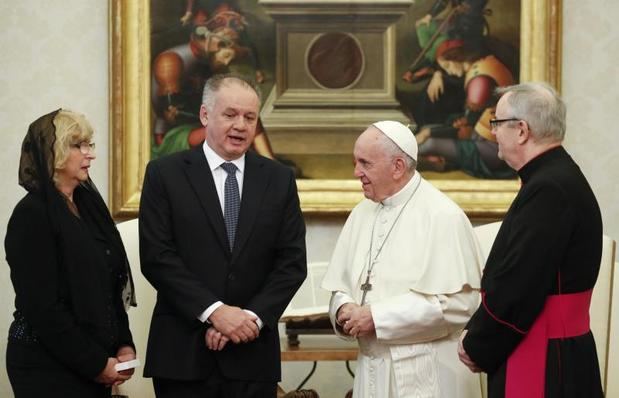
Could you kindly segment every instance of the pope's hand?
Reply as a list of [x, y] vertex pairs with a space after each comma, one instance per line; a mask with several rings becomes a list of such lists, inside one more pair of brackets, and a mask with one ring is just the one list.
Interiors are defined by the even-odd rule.
[[353, 337], [363, 337], [375, 335], [375, 327], [369, 304], [363, 306], [355, 306], [350, 313], [349, 319], [344, 322], [343, 329], [345, 333]]
[[355, 303], [346, 303], [339, 307], [339, 308], [336, 315], [336, 323], [340, 326], [344, 327], [342, 326], [346, 323], [345, 322], [349, 320], [354, 309], [359, 307], [360, 306]]

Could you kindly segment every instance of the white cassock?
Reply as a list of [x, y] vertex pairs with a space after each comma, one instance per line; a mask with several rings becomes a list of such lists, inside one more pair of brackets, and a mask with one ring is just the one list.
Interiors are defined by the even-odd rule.
[[417, 173], [401, 191], [379, 204], [365, 199], [353, 209], [341, 233], [322, 285], [324, 289], [334, 292], [330, 305], [330, 317], [337, 335], [345, 337], [335, 318], [337, 308], [348, 302], [360, 304], [362, 297], [361, 285], [365, 282], [370, 256], [374, 263], [370, 279], [372, 286], [366, 297], [375, 325], [376, 337], [358, 337], [359, 353], [354, 384], [354, 397], [371, 397], [468, 398], [481, 396], [480, 378], [458, 361], [457, 345], [460, 332], [479, 304], [479, 293], [482, 258], [472, 227], [467, 217], [457, 205], [426, 181]]

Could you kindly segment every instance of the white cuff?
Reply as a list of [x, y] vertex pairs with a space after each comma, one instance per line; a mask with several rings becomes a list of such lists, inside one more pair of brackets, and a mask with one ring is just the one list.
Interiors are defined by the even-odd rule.
[[354, 303], [354, 299], [346, 293], [338, 291], [333, 291], [330, 301], [329, 316], [334, 329], [335, 334], [340, 337], [346, 339], [354, 339], [344, 333], [342, 327], [337, 322], [337, 313], [340, 307], [347, 303]]
[[222, 303], [224, 302], [218, 301], [209, 306], [208, 308], [197, 317], [201, 322], [211, 324], [211, 323], [208, 319], [214, 311], [224, 304]]

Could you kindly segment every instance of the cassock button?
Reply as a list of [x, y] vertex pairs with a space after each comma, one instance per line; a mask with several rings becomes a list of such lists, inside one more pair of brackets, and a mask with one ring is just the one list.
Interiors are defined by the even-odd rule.
[[233, 281], [235, 280], [235, 275], [231, 273], [231, 274], [228, 275], [228, 280]]
[[106, 255], [111, 255], [111, 253], [110, 249], [106, 249], [105, 252]]

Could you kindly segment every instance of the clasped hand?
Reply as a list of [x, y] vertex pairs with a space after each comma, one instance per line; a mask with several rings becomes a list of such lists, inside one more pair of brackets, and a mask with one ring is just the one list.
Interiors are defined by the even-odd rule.
[[337, 314], [337, 323], [341, 326], [344, 333], [352, 337], [363, 337], [375, 335], [375, 327], [370, 307], [369, 305], [360, 306], [354, 303], [346, 303], [339, 308]]
[[242, 342], [245, 343], [252, 341], [258, 337], [259, 333], [259, 329], [256, 323], [256, 317], [244, 311], [240, 307], [229, 306], [224, 304], [215, 310], [208, 319], [213, 325], [207, 329], [205, 336], [206, 345], [209, 349], [218, 351], [222, 350], [229, 341], [237, 344]]
[[462, 331], [459, 341], [458, 348], [458, 355], [460, 360], [463, 364], [469, 368], [469, 370], [475, 373], [478, 373], [482, 371], [469, 356], [466, 352], [463, 345], [463, 341], [468, 331], [466, 329]]

